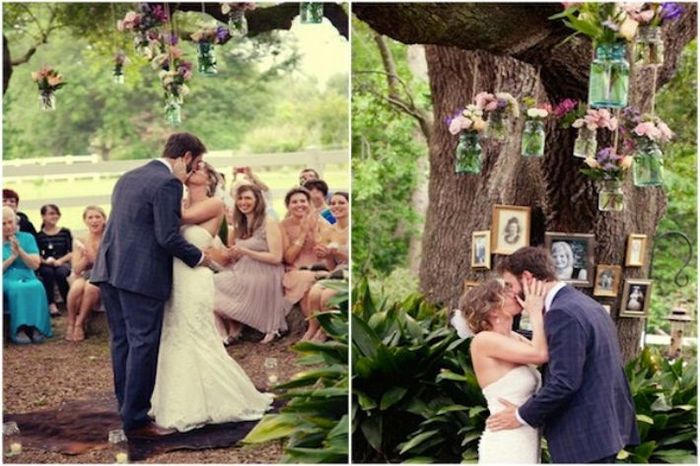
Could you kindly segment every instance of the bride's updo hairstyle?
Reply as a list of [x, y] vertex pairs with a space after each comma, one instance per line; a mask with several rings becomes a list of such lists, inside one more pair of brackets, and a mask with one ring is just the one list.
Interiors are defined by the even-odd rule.
[[224, 181], [220, 174], [213, 166], [206, 162], [202, 162], [206, 169], [208, 178], [207, 189], [207, 196], [212, 197], [216, 194], [217, 190], [217, 186], [223, 185]]
[[492, 278], [476, 287], [470, 289], [465, 292], [460, 299], [459, 307], [465, 318], [472, 332], [476, 334], [483, 331], [492, 329], [489, 318], [493, 310], [503, 307], [505, 296], [505, 283], [500, 279]]

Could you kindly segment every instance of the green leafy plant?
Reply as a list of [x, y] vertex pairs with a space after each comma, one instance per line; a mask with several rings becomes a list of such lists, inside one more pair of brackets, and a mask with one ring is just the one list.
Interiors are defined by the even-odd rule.
[[658, 349], [646, 347], [639, 356], [628, 364], [625, 370], [629, 381], [635, 405], [640, 436], [640, 445], [623, 451], [618, 455], [618, 460], [636, 463], [688, 463], [697, 464], [697, 362], [680, 359], [670, 362], [661, 355]]
[[468, 341], [459, 339], [454, 331], [447, 326], [447, 313], [430, 304], [419, 294], [412, 294], [400, 303], [389, 303], [385, 300], [376, 301], [371, 294], [367, 281], [363, 279], [355, 289], [352, 318], [353, 387], [352, 408], [353, 462], [399, 461], [418, 462], [448, 462], [475, 461], [478, 442], [487, 413], [485, 402], [478, 385], [469, 360]]
[[301, 354], [299, 364], [311, 366], [309, 370], [298, 373], [288, 382], [274, 387], [282, 392], [279, 398], [289, 400], [279, 413], [265, 416], [245, 438], [243, 443], [260, 443], [278, 439], [286, 439], [282, 461], [288, 463], [348, 463], [348, 409], [347, 399], [349, 387], [348, 358], [348, 283], [328, 280], [323, 282], [326, 287], [338, 291], [331, 301], [339, 309], [316, 314], [317, 319], [329, 338], [326, 342], [302, 342], [294, 345], [294, 349]]

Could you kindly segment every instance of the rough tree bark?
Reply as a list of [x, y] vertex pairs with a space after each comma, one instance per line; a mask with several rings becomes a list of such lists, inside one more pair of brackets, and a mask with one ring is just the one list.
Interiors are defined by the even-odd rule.
[[[534, 94], [541, 101], [557, 102], [566, 97], [586, 100], [591, 47], [590, 41], [578, 38], [561, 45], [571, 31], [547, 17], [561, 10], [559, 4], [355, 4], [352, 12], [378, 32], [408, 44], [423, 43], [426, 47], [435, 121], [430, 142], [430, 202], [424, 236], [420, 278], [422, 289], [431, 300], [455, 307], [465, 281], [482, 279], [489, 273], [470, 269], [471, 232], [490, 229], [493, 204], [530, 206], [532, 210], [531, 245], [543, 245], [545, 231], [595, 234], [595, 264], [624, 264], [627, 234], [644, 233], [650, 239], [644, 268], [623, 268], [623, 278], [649, 277], [648, 264], [656, 228], [666, 209], [666, 200], [662, 188], [634, 188], [629, 178], [624, 185], [626, 208], [621, 214], [597, 211], [597, 189], [589, 179], [580, 174], [581, 160], [571, 156], [575, 131], [559, 129], [550, 121], [547, 125], [546, 156], [539, 160], [521, 158], [519, 144], [524, 120], [517, 122], [507, 142], [503, 144], [483, 141], [485, 160], [481, 176], [455, 175], [453, 157], [457, 141], [447, 130], [445, 119], [458, 109], [473, 101], [475, 91], [508, 92], [519, 98]], [[665, 63], [659, 74], [658, 88], [674, 75], [681, 49], [696, 36], [697, 5], [684, 3], [685, 12], [679, 21], [663, 26], [666, 42]], [[600, 300], [611, 305], [625, 359], [637, 354], [643, 323], [641, 319], [617, 318], [621, 297]], [[637, 74], [631, 85], [631, 104], [647, 110], [651, 94], [649, 75]], [[496, 265], [501, 257], [494, 256]]]

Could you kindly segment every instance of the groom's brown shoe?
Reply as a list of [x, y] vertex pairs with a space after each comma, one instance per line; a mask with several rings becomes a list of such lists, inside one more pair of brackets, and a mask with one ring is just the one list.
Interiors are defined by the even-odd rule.
[[149, 422], [143, 426], [124, 432], [128, 438], [140, 439], [157, 438], [173, 434], [177, 432], [175, 429], [170, 429], [159, 426], [153, 422]]

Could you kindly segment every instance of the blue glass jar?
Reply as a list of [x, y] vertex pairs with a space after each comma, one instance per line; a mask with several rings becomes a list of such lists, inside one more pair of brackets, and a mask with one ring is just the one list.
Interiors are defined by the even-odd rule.
[[663, 186], [663, 181], [664, 167], [663, 154], [657, 143], [645, 138], [638, 140], [634, 157], [633, 168], [633, 179], [635, 187], [648, 187]]
[[595, 53], [595, 58], [592, 62], [590, 68], [588, 102], [589, 106], [599, 108], [622, 108], [627, 106], [629, 85], [629, 64], [625, 57], [626, 49], [624, 42], [598, 44]]

